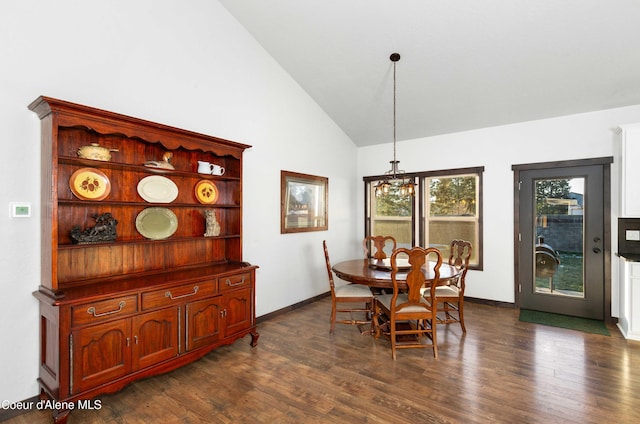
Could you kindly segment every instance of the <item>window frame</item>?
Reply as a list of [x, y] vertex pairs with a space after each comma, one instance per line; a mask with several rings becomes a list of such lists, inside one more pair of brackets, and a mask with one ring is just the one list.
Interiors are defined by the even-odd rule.
[[[466, 175], [476, 175], [478, 179], [476, 190], [477, 202], [476, 208], [477, 214], [477, 230], [478, 242], [473, 247], [477, 254], [477, 263], [470, 264], [469, 269], [483, 270], [483, 180], [484, 166], [416, 172], [403, 174], [404, 179], [411, 179], [416, 184], [415, 197], [413, 203], [411, 220], [412, 224], [412, 244], [416, 246], [416, 240], [424, 241], [426, 236], [428, 219], [425, 208], [426, 197], [430, 191], [426, 183], [427, 178], [447, 178]], [[384, 175], [363, 177], [364, 185], [364, 227], [365, 237], [371, 234], [372, 225], [371, 196], [375, 196], [373, 188], [374, 184], [384, 179]]]

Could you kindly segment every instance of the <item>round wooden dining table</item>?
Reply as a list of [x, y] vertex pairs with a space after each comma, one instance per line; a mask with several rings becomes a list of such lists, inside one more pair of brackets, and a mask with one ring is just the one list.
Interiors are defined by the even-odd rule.
[[[378, 260], [372, 259], [362, 258], [343, 261], [335, 264], [332, 268], [337, 277], [346, 281], [353, 283], [365, 285], [374, 288], [380, 288], [393, 289], [393, 284], [391, 278], [391, 270], [387, 261], [383, 262]], [[458, 276], [459, 271], [456, 267], [443, 262], [440, 268], [440, 276], [439, 285], [445, 284], [449, 281], [454, 279]], [[435, 276], [434, 267], [436, 262], [429, 262], [429, 267], [423, 269], [425, 276], [425, 283], [429, 284], [434, 280]], [[402, 271], [397, 274], [397, 278], [399, 288], [407, 289], [405, 283], [407, 271]]]

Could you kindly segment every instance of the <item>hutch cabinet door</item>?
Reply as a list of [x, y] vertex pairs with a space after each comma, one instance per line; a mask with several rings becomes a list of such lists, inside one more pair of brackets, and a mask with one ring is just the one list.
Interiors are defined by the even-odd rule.
[[224, 335], [226, 337], [251, 327], [253, 318], [253, 292], [251, 287], [240, 289], [226, 293], [223, 297]]
[[136, 316], [132, 318], [133, 341], [133, 371], [141, 369], [171, 358], [177, 356], [179, 352], [179, 342], [178, 338], [179, 330], [179, 307], [172, 307]]
[[72, 370], [71, 375], [70, 390], [72, 394], [78, 393], [125, 375], [131, 371], [131, 356], [130, 345], [131, 319], [124, 319], [81, 329], [73, 332], [71, 337], [71, 364]]
[[199, 301], [188, 303], [186, 306], [186, 327], [185, 331], [186, 345], [186, 351], [205, 346], [220, 338], [220, 320], [221, 314], [220, 297], [216, 297]]

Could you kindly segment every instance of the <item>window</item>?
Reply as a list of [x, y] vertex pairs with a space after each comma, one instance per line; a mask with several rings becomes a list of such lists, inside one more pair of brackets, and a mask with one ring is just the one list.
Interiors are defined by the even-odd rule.
[[445, 176], [426, 176], [421, 179], [422, 187], [425, 192], [422, 198], [424, 215], [420, 221], [424, 221], [422, 235], [423, 245], [435, 247], [442, 251], [444, 257], [448, 257], [451, 240], [460, 239], [470, 241], [474, 247], [470, 263], [474, 265], [480, 265], [478, 260], [480, 235], [479, 190], [480, 174], [474, 173]]
[[448, 258], [450, 241], [454, 239], [462, 239], [470, 241], [473, 246], [473, 254], [469, 265], [474, 269], [482, 269], [482, 179], [483, 167], [413, 173], [409, 176], [417, 184], [416, 197], [399, 196], [399, 187], [401, 180], [391, 181], [392, 187], [389, 195], [376, 197], [374, 187], [381, 181], [382, 177], [364, 177], [367, 209], [365, 219], [365, 235], [390, 235], [397, 239], [398, 247], [411, 247], [415, 245], [436, 247], [442, 252], [444, 259]]
[[409, 196], [400, 196], [399, 192], [401, 180], [391, 181], [391, 187], [389, 193], [385, 196], [378, 197], [374, 195], [369, 196], [369, 193], [375, 193], [374, 187], [380, 181], [374, 181], [368, 185], [367, 193], [370, 200], [366, 203], [370, 206], [367, 211], [369, 231], [365, 232], [367, 236], [384, 235], [388, 235], [392, 236], [396, 239], [397, 247], [404, 247], [411, 248], [414, 244], [414, 199]]

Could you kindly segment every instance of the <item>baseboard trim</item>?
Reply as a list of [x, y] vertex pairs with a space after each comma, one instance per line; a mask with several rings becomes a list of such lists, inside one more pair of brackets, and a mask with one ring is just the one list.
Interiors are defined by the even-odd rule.
[[[265, 322], [273, 318], [299, 308], [330, 296], [330, 291], [324, 293], [294, 304], [288, 306], [256, 318], [257, 325], [258, 324]], [[514, 303], [491, 300], [469, 297], [465, 297], [466, 302], [476, 303], [499, 307], [512, 308], [516, 308]]]
[[261, 316], [256, 318], [257, 324], [267, 321], [273, 318], [304, 306], [315, 302], [331, 295], [330, 291], [327, 292], [288, 306], [283, 308]]
[[479, 298], [468, 297], [464, 297], [465, 302], [477, 303], [482, 304], [499, 307], [512, 308], [516, 308], [515, 303], [511, 302], [505, 302], [485, 299]]

